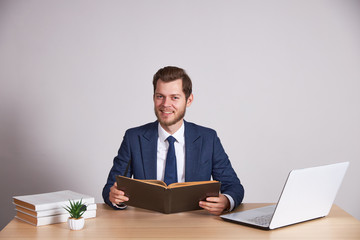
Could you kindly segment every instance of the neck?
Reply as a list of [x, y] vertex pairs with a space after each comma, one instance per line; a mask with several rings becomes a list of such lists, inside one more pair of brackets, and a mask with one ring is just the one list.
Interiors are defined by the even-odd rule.
[[174, 124], [170, 125], [165, 125], [161, 123], [160, 124], [163, 129], [167, 132], [172, 135], [173, 134], [180, 129], [183, 123], [183, 119], [181, 119], [181, 120]]

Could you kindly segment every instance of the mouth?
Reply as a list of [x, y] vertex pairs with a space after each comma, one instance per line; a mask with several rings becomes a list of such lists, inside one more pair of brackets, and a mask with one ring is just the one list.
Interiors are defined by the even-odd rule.
[[160, 110], [161, 113], [166, 116], [169, 115], [173, 114], [174, 112], [175, 111], [164, 110]]
[[164, 109], [159, 109], [160, 114], [164, 117], [168, 117], [175, 113], [175, 111], [174, 110]]

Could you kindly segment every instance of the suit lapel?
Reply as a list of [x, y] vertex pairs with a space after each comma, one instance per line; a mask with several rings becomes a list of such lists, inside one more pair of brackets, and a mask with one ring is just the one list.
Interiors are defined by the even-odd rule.
[[202, 139], [195, 126], [184, 121], [185, 127], [185, 180], [186, 182], [191, 181], [195, 181], [196, 179], [197, 173], [199, 170], [199, 165], [202, 148]]
[[157, 151], [158, 129], [158, 123], [157, 121], [150, 125], [148, 129], [144, 134], [140, 136], [141, 152], [142, 156], [144, 171], [144, 175], [145, 179], [156, 179], [157, 175]]

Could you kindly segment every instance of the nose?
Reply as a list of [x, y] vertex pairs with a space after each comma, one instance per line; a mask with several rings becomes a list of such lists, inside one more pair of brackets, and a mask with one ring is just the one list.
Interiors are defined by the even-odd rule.
[[171, 98], [167, 97], [164, 97], [163, 101], [163, 105], [166, 107], [171, 106]]

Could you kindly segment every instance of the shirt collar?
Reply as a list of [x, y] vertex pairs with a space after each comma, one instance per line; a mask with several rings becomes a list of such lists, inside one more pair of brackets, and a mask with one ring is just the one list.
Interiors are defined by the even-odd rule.
[[[179, 129], [173, 134], [172, 135], [176, 140], [176, 141], [180, 143], [184, 143], [185, 139], [184, 138], [184, 129], [185, 131], [184, 122]], [[166, 140], [171, 134], [170, 134], [163, 129], [159, 122], [158, 127], [158, 131], [159, 139], [161, 142], [165, 142]]]

